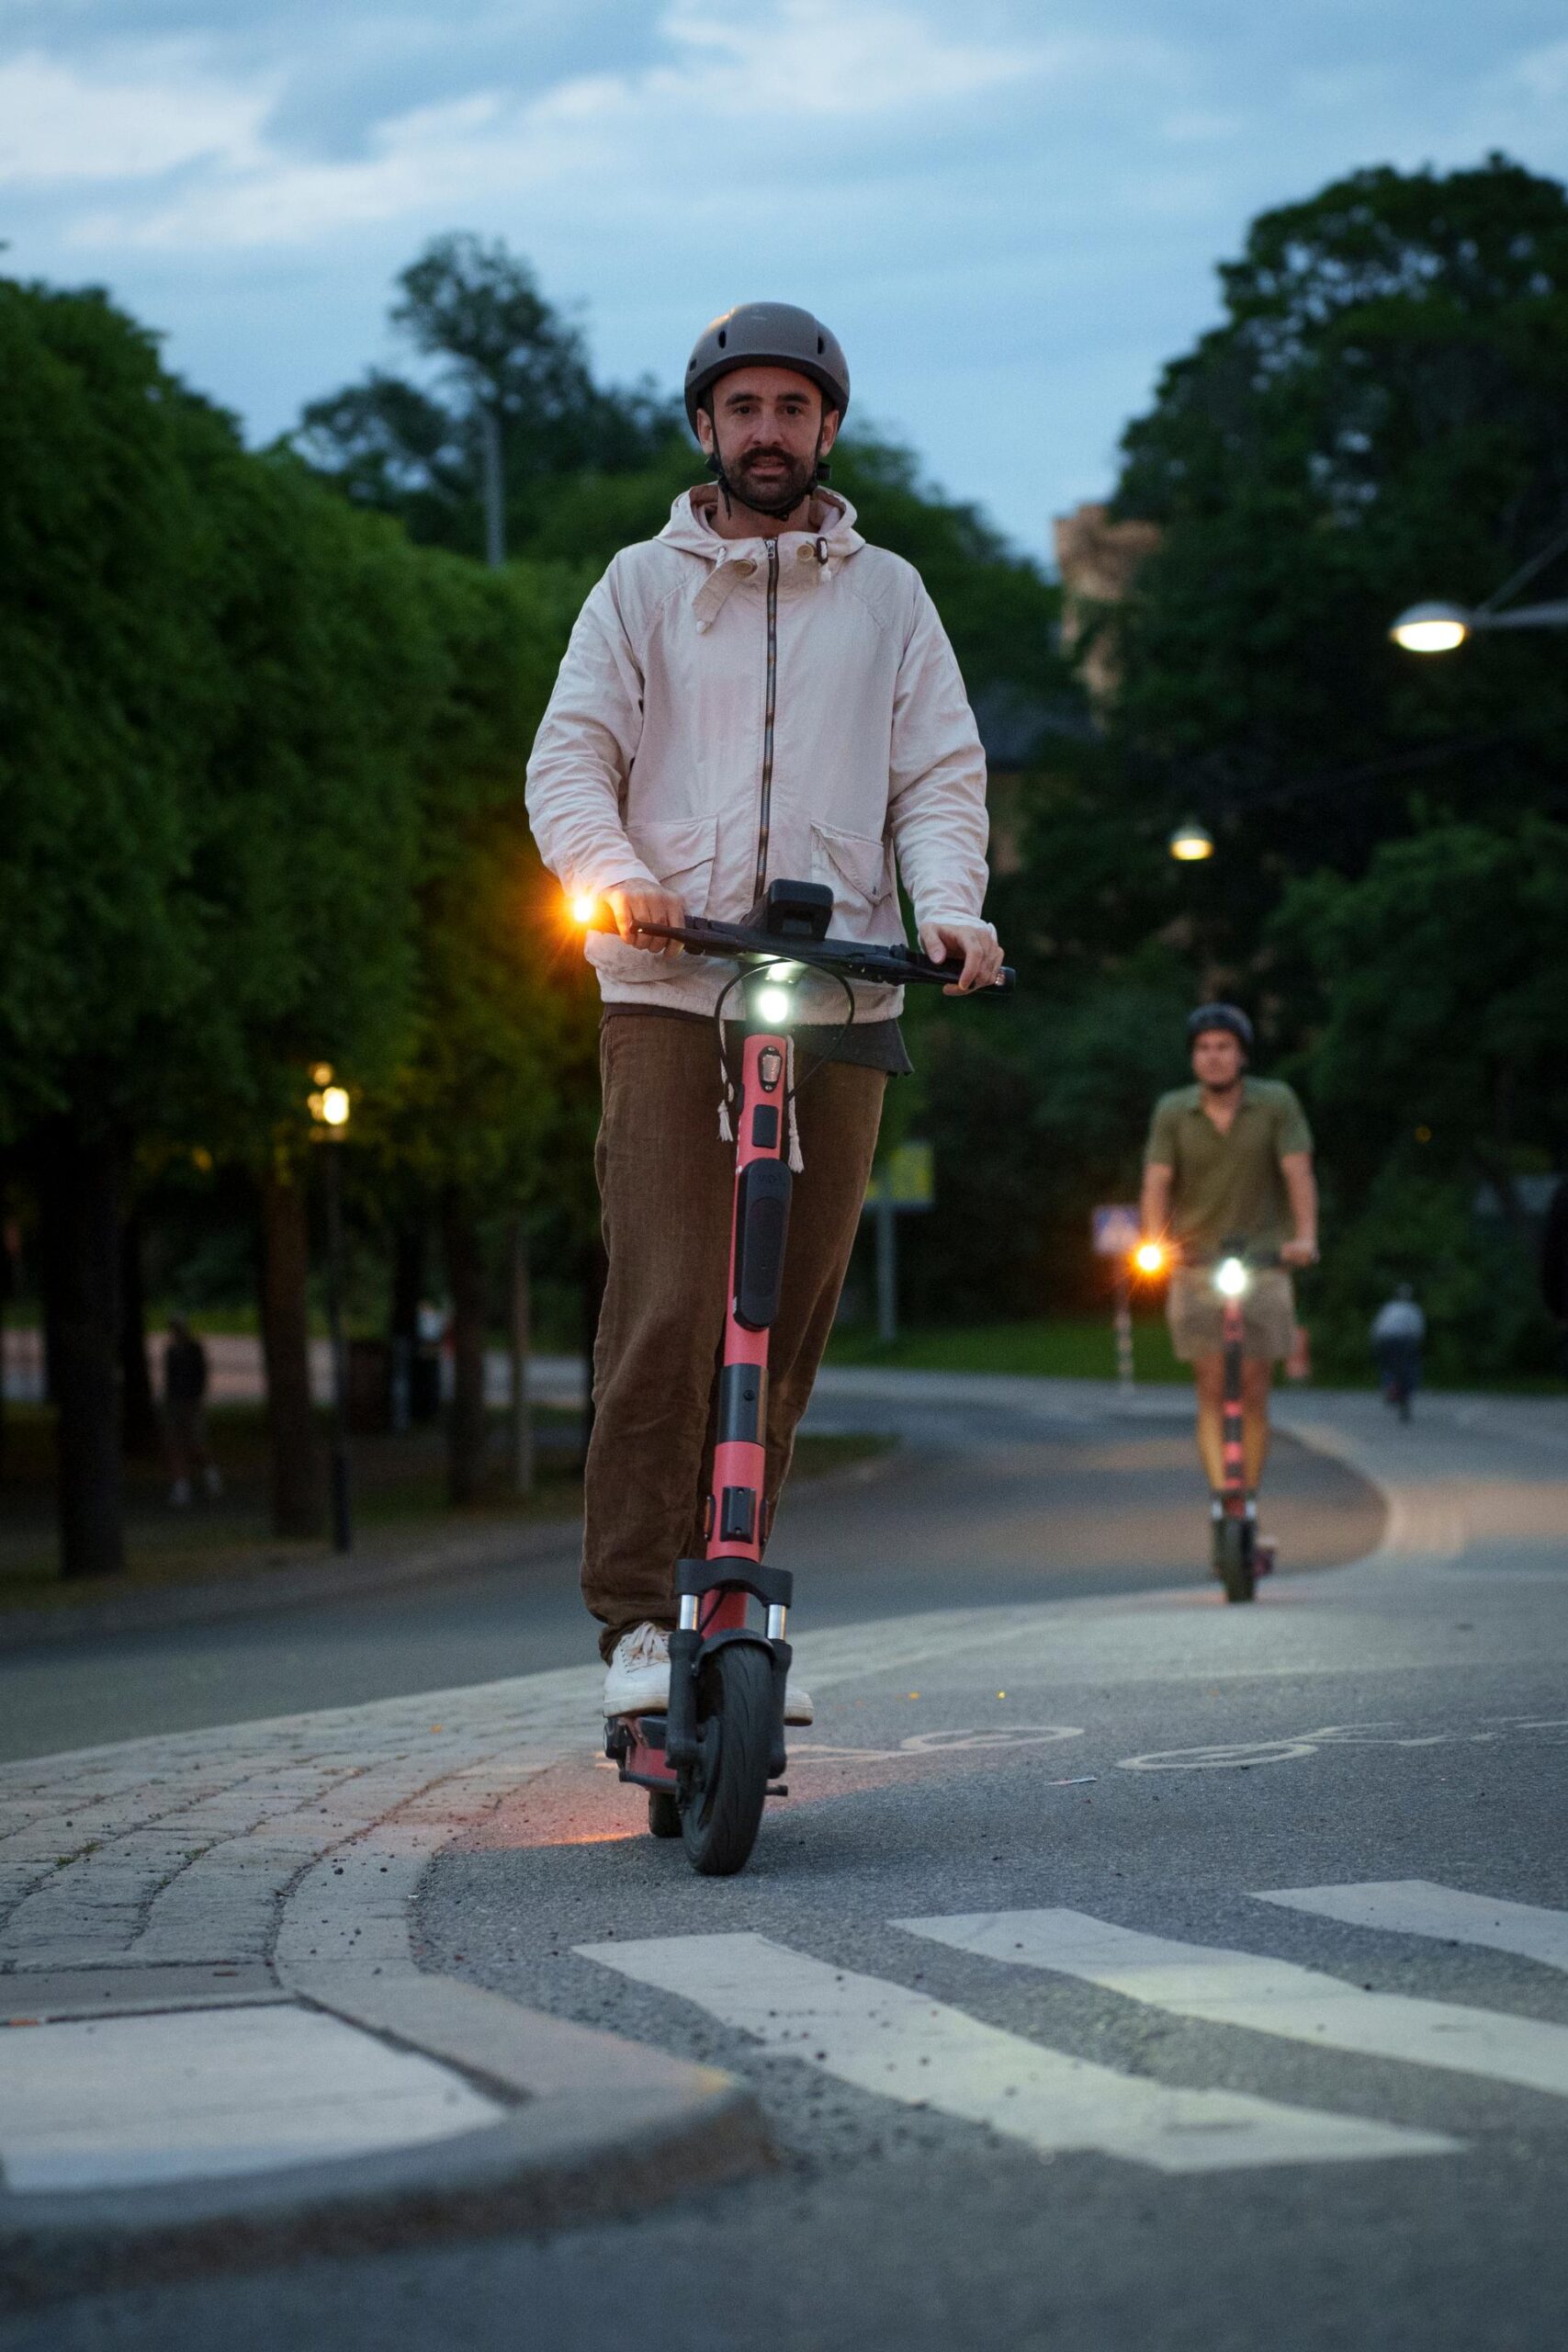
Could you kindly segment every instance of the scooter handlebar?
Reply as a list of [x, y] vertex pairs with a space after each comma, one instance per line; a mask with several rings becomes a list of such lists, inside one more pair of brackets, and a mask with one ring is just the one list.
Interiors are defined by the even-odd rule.
[[[741, 926], [693, 916], [684, 926], [640, 925], [646, 935], [675, 941], [689, 952], [718, 958], [792, 963], [840, 977], [886, 986], [929, 984], [952, 985], [956, 967], [935, 961], [912, 949], [827, 937], [817, 939], [782, 937]], [[1010, 993], [1016, 986], [1016, 971], [1005, 965], [995, 983], [972, 992], [977, 1000]]]

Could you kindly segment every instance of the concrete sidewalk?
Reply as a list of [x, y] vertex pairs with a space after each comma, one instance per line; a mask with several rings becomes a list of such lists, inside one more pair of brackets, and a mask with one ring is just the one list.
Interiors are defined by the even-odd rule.
[[[562, 1759], [592, 1757], [600, 1669], [586, 1666], [474, 1687], [81, 1751], [0, 1770], [0, 2254], [17, 2293], [56, 2294], [72, 2285], [311, 2246], [378, 2244], [428, 2230], [547, 2226], [716, 2179], [766, 2160], [762, 2126], [752, 2097], [721, 2074], [527, 2009], [463, 1981], [423, 1973], [410, 1930], [413, 1902], [429, 1861]], [[1385, 1540], [1371, 1560], [1272, 1591], [1258, 1611], [1206, 1612], [1201, 1643], [1190, 1595], [964, 1611], [805, 1634], [799, 1660], [818, 1693], [886, 1668], [994, 1646], [1011, 1624], [1066, 1670], [1169, 1673], [1185, 1641], [1205, 1677], [1360, 1653], [1375, 1621], [1425, 1660], [1556, 1654], [1568, 1521], [1568, 1412], [1496, 1398], [1433, 1400], [1408, 1430], [1390, 1421], [1373, 1397], [1308, 1395], [1287, 1400], [1280, 1418], [1306, 1442], [1337, 1453], [1382, 1487], [1391, 1504]], [[1099, 1384], [1005, 1381], [1009, 1400], [1051, 1420], [1104, 1416]], [[823, 1385], [829, 1401], [907, 1395], [920, 1374], [836, 1374]], [[999, 1389], [984, 1376], [932, 1375], [921, 1396], [981, 1408]], [[1466, 1580], [1464, 1624], [1438, 1591], [1449, 1575]]]
[[409, 1908], [428, 1860], [562, 1756], [592, 1742], [600, 1677], [592, 1667], [522, 1681], [82, 1752], [0, 1769], [0, 2257], [18, 2294], [306, 2246], [401, 2240], [416, 2230], [546, 2226], [642, 2201], [757, 2165], [766, 2154], [755, 2101], [727, 2077], [420, 1971], [410, 1943]]

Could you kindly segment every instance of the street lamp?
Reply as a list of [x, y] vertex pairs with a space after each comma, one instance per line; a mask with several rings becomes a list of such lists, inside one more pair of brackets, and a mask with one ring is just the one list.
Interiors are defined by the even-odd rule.
[[[344, 1327], [344, 1254], [340, 1154], [336, 1148], [327, 1149], [325, 1183], [328, 1227], [328, 1308], [333, 1374], [333, 1438], [331, 1473], [332, 1527], [334, 1550], [346, 1555], [354, 1548], [348, 1441], [347, 1358]], [[312, 1089], [307, 1099], [315, 1140], [335, 1147], [346, 1140], [352, 1104], [347, 1091], [336, 1081], [332, 1065], [321, 1063], [311, 1069]]]
[[1472, 615], [1456, 605], [1431, 600], [1411, 606], [1397, 618], [1390, 630], [1392, 640], [1407, 651], [1422, 654], [1442, 653], [1456, 649], [1472, 633]]
[[1214, 854], [1214, 843], [1208, 831], [1193, 816], [1181, 820], [1169, 837], [1168, 846], [1169, 856], [1179, 862], [1201, 862]]
[[1568, 548], [1568, 532], [1562, 533], [1507, 579], [1498, 590], [1472, 610], [1450, 602], [1426, 601], [1408, 607], [1391, 626], [1390, 638], [1404, 650], [1420, 654], [1444, 653], [1458, 649], [1472, 634], [1490, 629], [1568, 626], [1568, 599], [1502, 609], [1509, 597]]

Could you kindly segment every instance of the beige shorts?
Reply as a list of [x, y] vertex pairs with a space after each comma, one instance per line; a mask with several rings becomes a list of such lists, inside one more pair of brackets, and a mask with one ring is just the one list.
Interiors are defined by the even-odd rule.
[[[1213, 1286], [1213, 1267], [1181, 1267], [1173, 1272], [1168, 1292], [1168, 1317], [1175, 1354], [1184, 1363], [1217, 1354], [1223, 1351], [1223, 1303]], [[1279, 1267], [1256, 1270], [1243, 1305], [1245, 1357], [1251, 1362], [1282, 1362], [1292, 1351], [1296, 1317], [1291, 1274]]]

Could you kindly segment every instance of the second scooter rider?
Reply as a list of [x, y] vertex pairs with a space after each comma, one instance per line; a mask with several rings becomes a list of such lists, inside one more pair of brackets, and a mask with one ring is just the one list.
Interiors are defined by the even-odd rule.
[[[832, 887], [834, 935], [887, 943], [902, 937], [895, 862], [911, 899], [921, 945], [966, 992], [994, 981], [1003, 956], [982, 910], [987, 877], [984, 754], [953, 653], [919, 576], [904, 560], [863, 541], [848, 502], [820, 485], [850, 397], [848, 368], [837, 339], [810, 313], [783, 303], [747, 303], [716, 319], [698, 340], [685, 375], [685, 409], [715, 481], [679, 497], [662, 533], [617, 555], [580, 615], [529, 763], [527, 803], [540, 853], [570, 893], [604, 899], [617, 929], [587, 941], [601, 982], [603, 1112], [595, 1158], [609, 1269], [594, 1362], [595, 1419], [585, 1474], [583, 1589], [607, 1665], [605, 1714], [664, 1709], [676, 1560], [703, 1553], [735, 1156], [720, 1134], [713, 1014], [724, 977], [638, 928], [705, 916], [742, 921], [773, 878], [812, 879]], [[907, 1070], [897, 990], [857, 988], [852, 1025], [830, 989], [802, 987], [796, 1032], [801, 1154], [767, 1400], [767, 1505], [771, 1520], [837, 1306], [871, 1170], [886, 1076]], [[810, 1722], [811, 1701], [792, 1683], [785, 1719]]]

